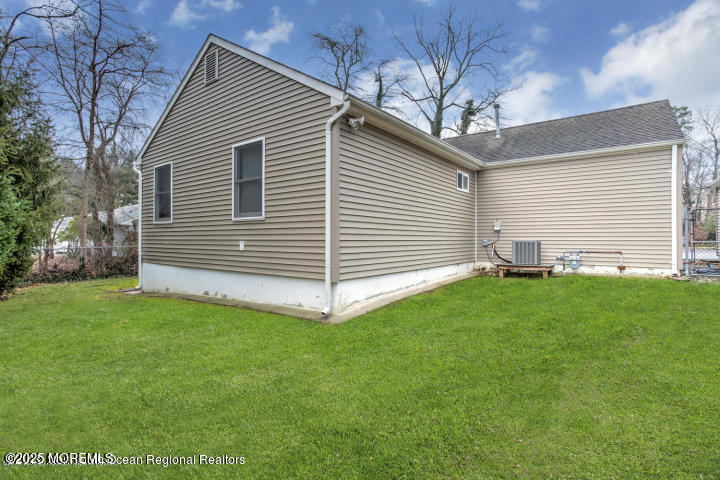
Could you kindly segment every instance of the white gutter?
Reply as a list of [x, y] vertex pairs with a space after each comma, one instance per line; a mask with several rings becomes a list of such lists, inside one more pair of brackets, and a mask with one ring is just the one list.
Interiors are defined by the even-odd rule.
[[484, 162], [484, 168], [498, 168], [510, 166], [518, 164], [547, 162], [559, 160], [596, 156], [607, 154], [645, 150], [664, 147], [669, 147], [683, 142], [683, 139], [648, 143], [606, 148], [580, 151], [549, 155], [523, 158], [493, 162]]
[[678, 209], [677, 200], [678, 202], [677, 187], [678, 159], [678, 145], [672, 145], [671, 184], [671, 236], [672, 234], [671, 245], [672, 250], [671, 257], [671, 268], [672, 274], [678, 274], [678, 246], [677, 242], [678, 228], [677, 222], [678, 218]]
[[454, 163], [473, 170], [477, 170], [485, 165], [483, 161], [470, 154], [459, 149], [446, 142], [427, 133], [401, 119], [354, 96], [348, 98], [353, 102], [351, 114], [365, 116], [365, 123], [373, 124], [386, 132], [408, 141], [421, 148], [444, 158]]
[[142, 287], [142, 212], [143, 208], [142, 197], [142, 171], [138, 168], [141, 164], [141, 157], [138, 156], [133, 163], [133, 169], [138, 176], [138, 203], [139, 207], [138, 218], [138, 230], [137, 234], [138, 248], [138, 284], [135, 288], [141, 291]]
[[331, 193], [332, 181], [332, 125], [350, 109], [350, 101], [346, 95], [342, 107], [333, 115], [328, 120], [325, 125], [325, 286], [325, 305], [322, 310], [323, 315], [327, 315], [330, 311], [332, 307], [332, 280], [331, 276], [332, 258], [332, 197]]

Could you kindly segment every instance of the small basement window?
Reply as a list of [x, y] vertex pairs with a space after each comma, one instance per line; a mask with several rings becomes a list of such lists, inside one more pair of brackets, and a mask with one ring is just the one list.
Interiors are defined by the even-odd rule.
[[264, 138], [233, 145], [233, 220], [256, 220], [264, 218]]
[[469, 192], [469, 175], [465, 173], [458, 170], [457, 173], [457, 189], [464, 192]]
[[154, 221], [157, 223], [168, 223], [172, 221], [172, 163], [165, 163], [154, 168]]
[[206, 53], [205, 58], [205, 84], [206, 84], [218, 79], [218, 49], [214, 49], [213, 51]]

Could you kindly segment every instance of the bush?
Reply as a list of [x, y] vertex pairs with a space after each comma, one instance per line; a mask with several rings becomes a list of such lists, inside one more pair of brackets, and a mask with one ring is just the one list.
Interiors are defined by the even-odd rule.
[[91, 255], [84, 261], [79, 257], [67, 256], [57, 257], [48, 262], [47, 268], [43, 268], [37, 261], [25, 278], [25, 285], [48, 283], [55, 283], [93, 279], [137, 275], [137, 252], [133, 250], [120, 256], [104, 255]]

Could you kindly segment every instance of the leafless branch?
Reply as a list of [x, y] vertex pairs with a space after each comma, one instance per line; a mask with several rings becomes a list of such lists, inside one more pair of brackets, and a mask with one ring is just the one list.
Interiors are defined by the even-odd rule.
[[318, 54], [316, 58], [329, 67], [331, 80], [337, 87], [346, 92], [355, 90], [355, 82], [358, 76], [368, 68], [366, 61], [368, 54], [366, 30], [361, 25], [342, 23], [332, 28], [332, 32], [328, 34], [317, 32], [311, 34]]
[[[473, 99], [477, 108], [489, 106], [501, 95], [505, 92], [504, 81], [495, 63], [497, 55], [506, 53], [504, 42], [506, 35], [499, 24], [489, 27], [481, 26], [476, 17], [472, 15], [460, 18], [456, 14], [456, 8], [452, 3], [448, 8], [444, 17], [436, 23], [433, 30], [426, 28], [422, 20], [414, 16], [415, 38], [416, 45], [413, 49], [395, 33], [394, 38], [402, 50], [415, 64], [421, 83], [420, 88], [406, 81], [401, 82], [402, 95], [417, 106], [430, 125], [430, 133], [439, 138], [443, 130], [450, 128], [444, 125], [446, 113], [451, 109], [463, 109], [463, 98], [469, 97]], [[483, 89], [475, 87], [479, 73], [484, 73], [486, 81], [492, 82], [492, 87]]]

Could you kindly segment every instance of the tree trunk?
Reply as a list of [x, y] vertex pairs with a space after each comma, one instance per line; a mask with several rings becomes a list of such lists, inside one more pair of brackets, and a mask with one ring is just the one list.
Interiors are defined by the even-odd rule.
[[115, 191], [115, 183], [111, 177], [111, 168], [106, 164], [103, 166], [105, 181], [104, 207], [107, 213], [106, 218], [106, 245], [114, 245], [114, 201], [116, 192]]
[[431, 134], [439, 139], [441, 136], [443, 124], [444, 101], [441, 97], [436, 104], [436, 110], [433, 119], [431, 123]]
[[87, 225], [89, 184], [90, 174], [89, 170], [90, 166], [90, 158], [88, 156], [83, 174], [82, 193], [80, 220], [80, 230], [79, 234], [80, 238], [80, 246], [81, 248], [80, 255], [83, 256], [85, 247], [87, 247], [87, 234], [88, 230]]
[[474, 109], [474, 104], [473, 100], [469, 100], [466, 102], [466, 106], [461, 115], [461, 121], [459, 131], [459, 135], [467, 135], [471, 121], [472, 116], [475, 114]]
[[382, 108], [383, 98], [383, 82], [382, 75], [379, 67], [378, 66], [378, 70], [376, 78], [377, 79], [378, 87], [376, 97], [376, 107], [378, 108]]

